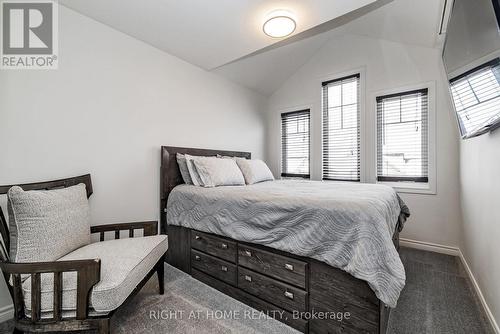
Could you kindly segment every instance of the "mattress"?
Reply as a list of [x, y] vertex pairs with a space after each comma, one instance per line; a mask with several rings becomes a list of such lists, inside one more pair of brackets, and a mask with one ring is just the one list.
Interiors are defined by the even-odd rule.
[[392, 237], [396, 228], [401, 228], [410, 211], [391, 187], [375, 184], [364, 184], [348, 182], [331, 182], [296, 180], [278, 180], [265, 182], [247, 186], [228, 186], [212, 188], [206, 188], [182, 184], [174, 188], [169, 196], [167, 206], [167, 223], [232, 238], [244, 242], [255, 243], [294, 254], [315, 259], [345, 271], [355, 277], [366, 281], [380, 300], [390, 307], [395, 307], [401, 291], [405, 284], [405, 273], [403, 265], [392, 241]]

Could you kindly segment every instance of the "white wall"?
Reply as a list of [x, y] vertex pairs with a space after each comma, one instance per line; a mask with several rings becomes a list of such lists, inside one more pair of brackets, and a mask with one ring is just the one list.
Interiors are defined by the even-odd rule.
[[[401, 236], [405, 238], [457, 247], [459, 240], [461, 218], [459, 202], [459, 161], [458, 132], [446, 89], [440, 51], [435, 49], [413, 46], [355, 35], [337, 34], [314, 56], [305, 64], [277, 91], [271, 96], [269, 104], [270, 109], [268, 130], [269, 146], [267, 157], [275, 175], [279, 175], [280, 161], [280, 112], [298, 107], [311, 106], [311, 128], [311, 173], [313, 179], [321, 179], [321, 103], [320, 99], [321, 79], [330, 75], [341, 74], [354, 69], [362, 68], [366, 76], [365, 94], [367, 98], [375, 92], [435, 81], [436, 85], [437, 140], [436, 144], [437, 156], [437, 195], [409, 194], [405, 193], [401, 195], [408, 205], [412, 214]], [[367, 113], [374, 113], [374, 101], [365, 101]], [[367, 145], [374, 145], [366, 136]]]
[[500, 291], [499, 287], [500, 277], [499, 245], [500, 237], [500, 180], [499, 176], [500, 156], [500, 131], [496, 131], [474, 138], [462, 141], [460, 145], [460, 160], [461, 200], [463, 215], [463, 241], [460, 247], [481, 289], [487, 303], [496, 321], [500, 321]]
[[[491, 313], [496, 322], [496, 327], [500, 322], [500, 263], [498, 259], [500, 255], [500, 211], [498, 207], [500, 203], [500, 180], [499, 176], [500, 156], [500, 130], [495, 131], [478, 137], [460, 141], [460, 180], [461, 206], [463, 218], [462, 237], [460, 248], [480, 288]], [[446, 46], [447, 64], [451, 70], [455, 70], [452, 77], [473, 67], [478, 66], [500, 55], [500, 39], [491, 1], [483, 0], [476, 2], [464, 1], [456, 2], [453, 14], [448, 29], [448, 38]]]
[[[93, 222], [97, 224], [125, 221], [159, 219], [159, 187], [160, 145], [170, 145], [251, 151], [257, 157], [263, 157], [265, 131], [262, 113], [266, 107], [266, 99], [259, 95], [149, 46], [68, 9], [60, 5], [59, 48], [59, 69], [51, 71], [0, 71], [0, 142], [2, 147], [0, 163], [0, 184], [46, 180], [88, 173], [92, 173], [94, 192], [90, 203]], [[2, 285], [0, 293], [0, 308], [10, 302], [6, 297], [6, 288]]]

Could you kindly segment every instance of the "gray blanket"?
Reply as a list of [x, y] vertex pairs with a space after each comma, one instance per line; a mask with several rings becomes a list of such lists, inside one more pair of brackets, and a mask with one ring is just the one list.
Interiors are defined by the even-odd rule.
[[313, 258], [345, 271], [358, 278], [367, 281], [379, 299], [391, 307], [395, 307], [401, 291], [405, 283], [405, 271], [399, 256], [392, 242], [392, 236], [397, 224], [399, 229], [410, 212], [391, 187], [382, 185], [339, 182], [303, 181], [282, 180], [265, 182], [248, 186], [231, 186], [208, 188], [185, 185], [180, 185], [174, 188], [169, 197], [167, 207], [167, 224], [181, 226], [228, 237], [238, 240], [267, 246], [301, 256]]

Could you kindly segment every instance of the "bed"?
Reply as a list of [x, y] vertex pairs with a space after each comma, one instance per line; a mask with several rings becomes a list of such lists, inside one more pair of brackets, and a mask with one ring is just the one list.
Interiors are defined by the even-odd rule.
[[398, 236], [408, 212], [406, 208], [391, 188], [377, 185], [304, 181], [271, 181], [249, 186], [206, 188], [184, 185], [176, 161], [176, 153], [206, 156], [223, 155], [250, 158], [250, 153], [170, 147], [161, 147], [161, 183], [160, 198], [162, 231], [169, 234], [169, 247], [168, 262], [213, 287], [306, 333], [385, 333], [390, 310], [389, 306], [394, 307], [405, 280], [404, 271], [398, 253], [399, 243]]

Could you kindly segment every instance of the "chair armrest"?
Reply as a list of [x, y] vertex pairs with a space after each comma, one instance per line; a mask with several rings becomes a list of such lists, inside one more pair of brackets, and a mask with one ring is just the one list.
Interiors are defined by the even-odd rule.
[[91, 226], [91, 233], [100, 233], [100, 241], [104, 241], [104, 233], [106, 232], [115, 231], [115, 239], [120, 239], [120, 231], [125, 230], [129, 230], [129, 237], [134, 237], [134, 229], [143, 229], [143, 236], [150, 236], [158, 234], [158, 221], [147, 221], [145, 222], [140, 222], [120, 223], [110, 224]]
[[48, 262], [24, 263], [0, 262], [0, 267], [4, 274], [12, 275], [13, 294], [16, 316], [17, 319], [24, 317], [24, 304], [21, 275], [31, 275], [31, 318], [34, 322], [40, 320], [41, 312], [41, 274], [54, 273], [54, 295], [53, 314], [54, 320], [60, 320], [62, 317], [62, 294], [63, 290], [62, 277], [64, 272], [77, 272], [77, 294], [76, 319], [81, 320], [87, 318], [88, 314], [89, 298], [90, 292], [92, 288], [100, 279], [100, 273], [101, 263], [99, 259], [90, 259], [88, 260], [60, 261]]

